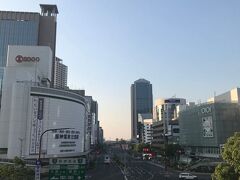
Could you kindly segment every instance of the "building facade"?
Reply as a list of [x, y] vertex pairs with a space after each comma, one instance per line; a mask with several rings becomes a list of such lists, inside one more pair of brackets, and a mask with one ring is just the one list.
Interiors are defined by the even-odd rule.
[[234, 135], [234, 132], [240, 132], [240, 105], [237, 103], [221, 103], [217, 102], [215, 103], [209, 103], [197, 105], [187, 109], [180, 112], [179, 118], [180, 134], [180, 144], [185, 148], [185, 152], [188, 156], [207, 157], [217, 158], [220, 157], [220, 149], [222, 146], [230, 136]]
[[231, 89], [231, 90], [219, 95], [213, 97], [209, 99], [208, 98], [208, 102], [213, 102], [228, 103], [240, 103], [240, 88], [233, 88], [235, 89]]
[[52, 59], [50, 59], [52, 67], [51, 83], [53, 87], [54, 77], [55, 61], [56, 39], [56, 30], [57, 24], [56, 22], [57, 18], [58, 10], [56, 5], [40, 5], [41, 9], [41, 13], [29, 12], [22, 12], [4, 11], [0, 11], [0, 78], [2, 82], [4, 68], [6, 66], [8, 47], [10, 45], [20, 45], [35, 46], [37, 45], [42, 46], [49, 46], [52, 51]]
[[152, 136], [152, 129], [151, 127], [153, 122], [152, 115], [153, 114], [148, 113], [144, 113], [146, 114], [138, 114], [139, 130], [140, 134], [139, 132], [139, 140], [141, 140], [141, 142], [139, 141], [140, 143], [151, 144]]
[[85, 129], [87, 120], [87, 111], [84, 97], [71, 92], [50, 88], [50, 84], [52, 65], [51, 61], [52, 57], [52, 52], [50, 47], [42, 46], [9, 46], [8, 51], [6, 68], [4, 72], [2, 99], [2, 107], [0, 113], [0, 149], [2, 157], [12, 159], [16, 156], [33, 159], [38, 156], [40, 145], [40, 135], [46, 130], [60, 128], [72, 128], [68, 130], [57, 130], [46, 133], [43, 137], [42, 142], [42, 158], [56, 157], [78, 156], [85, 152]]
[[180, 131], [179, 129], [178, 112], [178, 108], [184, 106], [185, 108], [186, 104], [186, 100], [182, 98], [169, 98], [165, 99], [157, 99], [154, 106], [154, 121], [152, 127], [153, 138], [152, 142], [152, 146], [159, 149], [164, 148], [164, 146], [167, 140], [168, 145], [169, 144], [178, 144], [179, 142], [179, 135]]
[[153, 120], [151, 119], [145, 119], [143, 125], [144, 125], [143, 128], [143, 142], [146, 144], [151, 144], [152, 142], [152, 126]]
[[135, 141], [141, 142], [142, 141], [141, 136], [141, 126], [142, 126], [141, 122], [138, 122], [138, 114], [141, 114], [148, 113], [152, 114], [153, 99], [152, 96], [152, 84], [148, 81], [144, 79], [140, 79], [136, 81], [131, 86], [131, 139]]
[[54, 84], [54, 88], [63, 89], [67, 89], [67, 79], [68, 71], [68, 67], [62, 63], [62, 59], [61, 59], [57, 57], [56, 56], [55, 65], [55, 69]]

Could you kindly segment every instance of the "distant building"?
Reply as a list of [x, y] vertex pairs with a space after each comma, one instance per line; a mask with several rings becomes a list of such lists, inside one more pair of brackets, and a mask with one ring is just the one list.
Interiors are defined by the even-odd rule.
[[178, 109], [186, 106], [186, 100], [182, 98], [169, 98], [165, 99], [157, 99], [154, 106], [154, 121], [152, 127], [152, 134], [153, 138], [152, 142], [152, 146], [156, 148], [163, 148], [165, 141], [167, 140], [169, 144], [172, 144], [179, 143], [179, 136], [178, 113]]
[[188, 108], [180, 112], [179, 118], [180, 136], [180, 144], [185, 148], [185, 152], [188, 156], [207, 157], [220, 158], [220, 149], [227, 139], [234, 134], [234, 132], [240, 131], [240, 106], [238, 103], [216, 102], [214, 103], [210, 103], [202, 104]]
[[72, 89], [68, 89], [66, 90], [80, 95], [85, 96], [85, 90], [76, 90]]
[[152, 122], [153, 124], [152, 114], [148, 113], [145, 114], [138, 114], [139, 130], [140, 128], [139, 133], [140, 131], [139, 136], [142, 141], [140, 142], [147, 144], [151, 144], [152, 140]]
[[103, 144], [104, 140], [104, 133], [102, 127], [99, 127], [99, 144]]
[[131, 86], [131, 139], [134, 141], [142, 142], [141, 131], [141, 122], [138, 122], [138, 114], [141, 114], [148, 113], [152, 114], [152, 104], [153, 106], [152, 99], [152, 84], [148, 81], [144, 79], [140, 79], [136, 81]]
[[229, 91], [224, 93], [217, 96], [211, 97], [213, 98], [208, 99], [208, 102], [212, 102], [215, 103], [213, 102], [226, 103], [240, 103], [240, 88], [235, 88]]
[[177, 118], [177, 106], [180, 105], [186, 105], [186, 99], [180, 98], [169, 98], [165, 99], [157, 99], [155, 103], [155, 107], [156, 121], [163, 121], [164, 129], [164, 134], [172, 133], [171, 132], [171, 126], [169, 126], [170, 122], [175, 119]]
[[61, 59], [57, 57], [56, 56], [55, 65], [55, 70], [54, 83], [54, 87], [60, 89], [67, 89], [67, 81], [68, 67], [62, 63], [62, 59]]
[[145, 119], [143, 123], [144, 126], [143, 131], [143, 139], [145, 144], [151, 144], [152, 142], [152, 124], [153, 120], [151, 119]]

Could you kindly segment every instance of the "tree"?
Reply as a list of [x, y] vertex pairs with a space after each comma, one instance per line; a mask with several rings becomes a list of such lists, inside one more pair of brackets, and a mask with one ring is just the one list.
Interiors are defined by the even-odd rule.
[[228, 180], [228, 179], [231, 180], [240, 179], [240, 132], [236, 132], [233, 137], [228, 138], [227, 143], [224, 145], [223, 150], [221, 153], [222, 157], [226, 163], [222, 163], [217, 166], [214, 173], [212, 175], [212, 179], [221, 180], [225, 179]]
[[166, 156], [170, 158], [172, 158], [176, 156], [178, 152], [178, 151], [182, 151], [182, 149], [180, 145], [178, 144], [170, 144], [166, 145], [165, 152], [166, 150]]
[[233, 135], [235, 136], [230, 137], [227, 142], [224, 146], [224, 151], [223, 149], [222, 155], [223, 159], [234, 168], [237, 173], [240, 174], [240, 132], [238, 132]]
[[215, 168], [215, 172], [212, 175], [212, 179], [215, 180], [238, 180], [238, 176], [235, 172], [234, 168], [228, 164], [226, 163], [221, 163]]
[[15, 180], [28, 180], [33, 179], [34, 171], [25, 166], [25, 163], [20, 159], [16, 157], [13, 161], [14, 164], [4, 164], [0, 165], [0, 179]]

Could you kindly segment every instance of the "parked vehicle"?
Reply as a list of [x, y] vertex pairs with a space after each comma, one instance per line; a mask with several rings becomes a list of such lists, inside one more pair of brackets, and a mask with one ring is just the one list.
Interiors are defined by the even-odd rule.
[[192, 179], [197, 180], [198, 179], [197, 176], [193, 175], [189, 173], [180, 173], [179, 175], [179, 179], [188, 180], [188, 179]]

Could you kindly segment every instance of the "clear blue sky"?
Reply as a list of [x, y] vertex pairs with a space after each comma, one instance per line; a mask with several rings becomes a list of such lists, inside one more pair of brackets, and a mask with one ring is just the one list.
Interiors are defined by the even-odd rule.
[[240, 0], [137, 0], [52, 0], [46, 1], [34, 0], [0, 0], [0, 10], [31, 11], [40, 12], [39, 4], [57, 4], [59, 10], [57, 38], [57, 56], [63, 59], [65, 64], [69, 67], [68, 83], [71, 88], [85, 89], [87, 94], [93, 96], [98, 102], [101, 125], [104, 129], [105, 139], [130, 138], [130, 85], [139, 78], [145, 78], [153, 84], [153, 91], [154, 99], [161, 97], [170, 97], [174, 95], [185, 98], [189, 101], [200, 101], [204, 102], [215, 93], [219, 94], [240, 85]]

